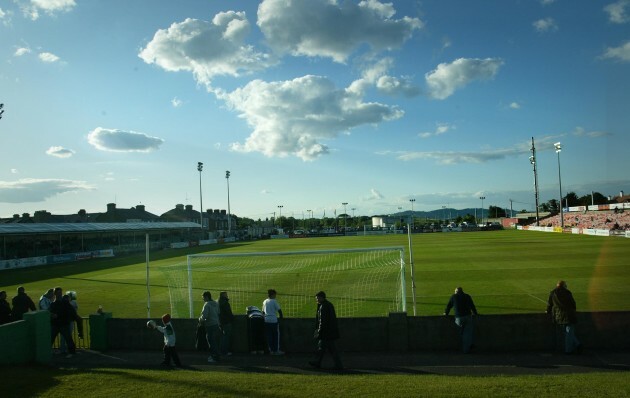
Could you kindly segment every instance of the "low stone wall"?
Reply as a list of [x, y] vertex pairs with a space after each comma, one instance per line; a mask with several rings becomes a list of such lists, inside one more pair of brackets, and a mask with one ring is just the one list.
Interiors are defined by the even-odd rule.
[[[402, 313], [391, 313], [389, 317], [373, 318], [339, 318], [341, 337], [338, 344], [341, 349], [348, 352], [375, 351], [405, 351], [456, 350], [460, 347], [459, 330], [455, 325], [453, 317], [435, 316], [412, 317]], [[544, 350], [562, 349], [562, 341], [559, 337], [559, 332], [546, 314], [513, 314], [509, 315], [487, 315], [476, 317], [475, 322], [476, 345], [479, 350], [490, 351]], [[577, 335], [585, 347], [596, 349], [630, 349], [630, 341], [627, 337], [627, 332], [630, 328], [630, 311], [618, 312], [578, 313]], [[145, 319], [122, 319], [112, 318], [105, 321], [107, 349], [154, 350], [162, 347], [163, 337], [161, 333], [147, 329]], [[287, 352], [312, 352], [314, 348], [313, 334], [314, 319], [292, 318], [281, 321], [281, 348]], [[173, 319], [173, 324], [176, 332], [178, 349], [182, 351], [194, 350], [197, 323], [197, 319]], [[233, 352], [249, 352], [247, 317], [237, 314], [233, 329]]]

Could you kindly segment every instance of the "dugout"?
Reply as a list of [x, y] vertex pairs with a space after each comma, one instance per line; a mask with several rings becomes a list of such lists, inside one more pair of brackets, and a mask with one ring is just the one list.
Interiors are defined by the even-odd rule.
[[102, 250], [113, 250], [115, 254], [136, 252], [145, 250], [146, 237], [148, 233], [151, 250], [170, 248], [172, 244], [178, 242], [199, 242], [199, 224], [192, 222], [140, 222], [138, 223], [36, 223], [14, 224], [0, 224], [0, 260], [6, 260], [50, 256], [61, 256], [66, 254], [92, 252]]

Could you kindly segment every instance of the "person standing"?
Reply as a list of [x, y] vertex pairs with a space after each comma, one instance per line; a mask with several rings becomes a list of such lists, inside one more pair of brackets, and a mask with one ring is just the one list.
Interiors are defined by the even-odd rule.
[[40, 297], [38, 305], [40, 311], [41, 310], [49, 310], [50, 306], [52, 303], [54, 296], [54, 289], [49, 289]]
[[56, 287], [54, 290], [55, 299], [50, 307], [51, 317], [51, 345], [60, 333], [67, 343], [68, 353], [67, 358], [74, 356], [76, 351], [76, 347], [70, 331], [70, 323], [75, 322], [77, 323], [78, 335], [79, 338], [83, 338], [83, 325], [82, 320], [78, 315], [74, 308], [70, 303], [68, 298], [64, 299], [63, 292], [61, 287]]
[[36, 311], [35, 305], [33, 301], [25, 292], [25, 288], [21, 285], [17, 290], [17, 294], [12, 300], [12, 317], [13, 321], [22, 320], [23, 314], [29, 311]]
[[7, 296], [6, 291], [0, 291], [0, 325], [12, 322], [12, 318], [11, 309], [10, 305], [7, 300]]
[[176, 341], [176, 337], [174, 329], [171, 323], [171, 315], [167, 313], [162, 316], [163, 326], [155, 326], [154, 322], [147, 325], [150, 328], [154, 328], [160, 332], [164, 335], [164, 344], [163, 351], [164, 355], [161, 365], [166, 366], [171, 366], [171, 358], [177, 367], [182, 367], [177, 351], [175, 347]]
[[342, 363], [335, 341], [340, 337], [335, 309], [332, 303], [326, 299], [326, 292], [320, 291], [315, 296], [317, 302], [316, 321], [314, 337], [317, 341], [317, 359], [308, 363], [313, 367], [320, 368], [325, 352], [329, 351], [333, 358], [335, 365], [335, 369], [339, 370], [343, 369]]
[[473, 345], [473, 315], [478, 315], [477, 310], [471, 296], [465, 293], [462, 287], [457, 287], [446, 306], [444, 313], [446, 317], [452, 308], [454, 309], [455, 321], [456, 325], [461, 328], [462, 348], [464, 353], [469, 353]]
[[[69, 302], [73, 308], [78, 317], [78, 310], [77, 295], [75, 291], [67, 291], [65, 295], [63, 295], [62, 299]], [[60, 342], [60, 349], [61, 353], [67, 353], [68, 349], [68, 345], [63, 335], [61, 335]], [[71, 321], [68, 325], [69, 333], [72, 337], [74, 330], [74, 322]]]
[[577, 321], [576, 303], [571, 293], [568, 289], [565, 281], [561, 280], [557, 282], [556, 288], [551, 291], [548, 299], [548, 303], [546, 312], [552, 316], [552, 321], [557, 325], [562, 327], [565, 339], [564, 349], [566, 354], [582, 353], [582, 346], [576, 336], [575, 331], [575, 325]]
[[202, 296], [204, 301], [204, 305], [200, 316], [199, 321], [204, 323], [206, 331], [206, 338], [210, 351], [210, 355], [207, 360], [210, 364], [220, 360], [220, 350], [221, 336], [219, 316], [220, 312], [218, 303], [212, 299], [211, 293], [209, 291], [205, 291]]
[[225, 291], [221, 291], [219, 299], [219, 316], [221, 331], [221, 355], [225, 355], [229, 356], [232, 355], [231, 348], [232, 332], [232, 328], [234, 317], [229, 300], [228, 293]]
[[268, 289], [268, 298], [263, 301], [262, 308], [265, 324], [265, 330], [267, 338], [268, 346], [271, 355], [282, 355], [285, 353], [279, 350], [280, 342], [279, 319], [283, 318], [282, 311], [280, 305], [276, 299], [277, 293], [274, 289]]

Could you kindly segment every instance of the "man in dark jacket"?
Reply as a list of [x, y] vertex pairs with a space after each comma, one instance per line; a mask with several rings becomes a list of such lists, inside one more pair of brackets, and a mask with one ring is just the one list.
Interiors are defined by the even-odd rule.
[[12, 321], [22, 320], [23, 314], [29, 311], [36, 311], [35, 305], [33, 301], [25, 292], [25, 288], [21, 286], [17, 288], [17, 294], [12, 300]]
[[552, 321], [556, 324], [562, 327], [565, 338], [565, 353], [570, 354], [577, 353], [581, 353], [582, 347], [575, 334], [575, 325], [577, 321], [576, 303], [571, 292], [567, 289], [567, 285], [565, 281], [561, 280], [557, 282], [556, 288], [551, 291], [548, 300], [547, 310], [546, 312], [552, 316]]
[[221, 291], [219, 298], [219, 321], [222, 333], [221, 338], [221, 355], [232, 355], [231, 349], [232, 331], [232, 326], [234, 317], [229, 300], [228, 293], [225, 291]]
[[7, 300], [7, 298], [6, 291], [0, 291], [0, 325], [8, 323], [12, 321], [11, 316], [11, 309], [10, 305]]
[[50, 307], [49, 310], [51, 314], [51, 345], [54, 341], [59, 333], [64, 337], [68, 347], [68, 358], [73, 356], [77, 350], [70, 331], [70, 324], [76, 321], [79, 338], [83, 338], [83, 324], [81, 318], [71, 304], [68, 296], [63, 296], [63, 292], [61, 287], [55, 287], [54, 292], [55, 298]]
[[340, 337], [335, 310], [333, 304], [327, 300], [325, 292], [321, 291], [316, 294], [317, 306], [316, 321], [314, 337], [317, 341], [317, 359], [308, 363], [315, 368], [321, 368], [321, 363], [326, 350], [330, 352], [333, 357], [336, 370], [344, 369], [336, 346], [335, 341]]
[[452, 308], [454, 309], [455, 321], [456, 325], [461, 328], [462, 344], [463, 352], [468, 354], [473, 346], [473, 320], [472, 315], [478, 315], [477, 310], [471, 297], [471, 296], [465, 293], [464, 292], [462, 287], [457, 287], [450, 299], [444, 311], [444, 315], [447, 316]]

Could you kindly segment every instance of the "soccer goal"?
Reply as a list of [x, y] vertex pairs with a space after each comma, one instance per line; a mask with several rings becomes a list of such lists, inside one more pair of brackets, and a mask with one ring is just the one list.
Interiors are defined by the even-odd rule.
[[401, 246], [379, 248], [261, 253], [199, 254], [188, 255], [186, 264], [178, 264], [161, 267], [168, 282], [172, 313], [177, 317], [197, 317], [203, 304], [202, 293], [207, 290], [211, 292], [214, 300], [218, 299], [219, 291], [228, 291], [233, 312], [237, 314], [244, 313], [247, 306], [256, 306], [260, 308], [269, 288], [275, 289], [278, 293], [277, 299], [281, 305], [284, 315], [288, 317], [313, 317], [316, 303], [314, 296], [318, 291], [325, 291], [329, 300], [335, 305], [339, 317], [386, 316], [389, 312], [406, 311], [405, 273], [404, 250]]

